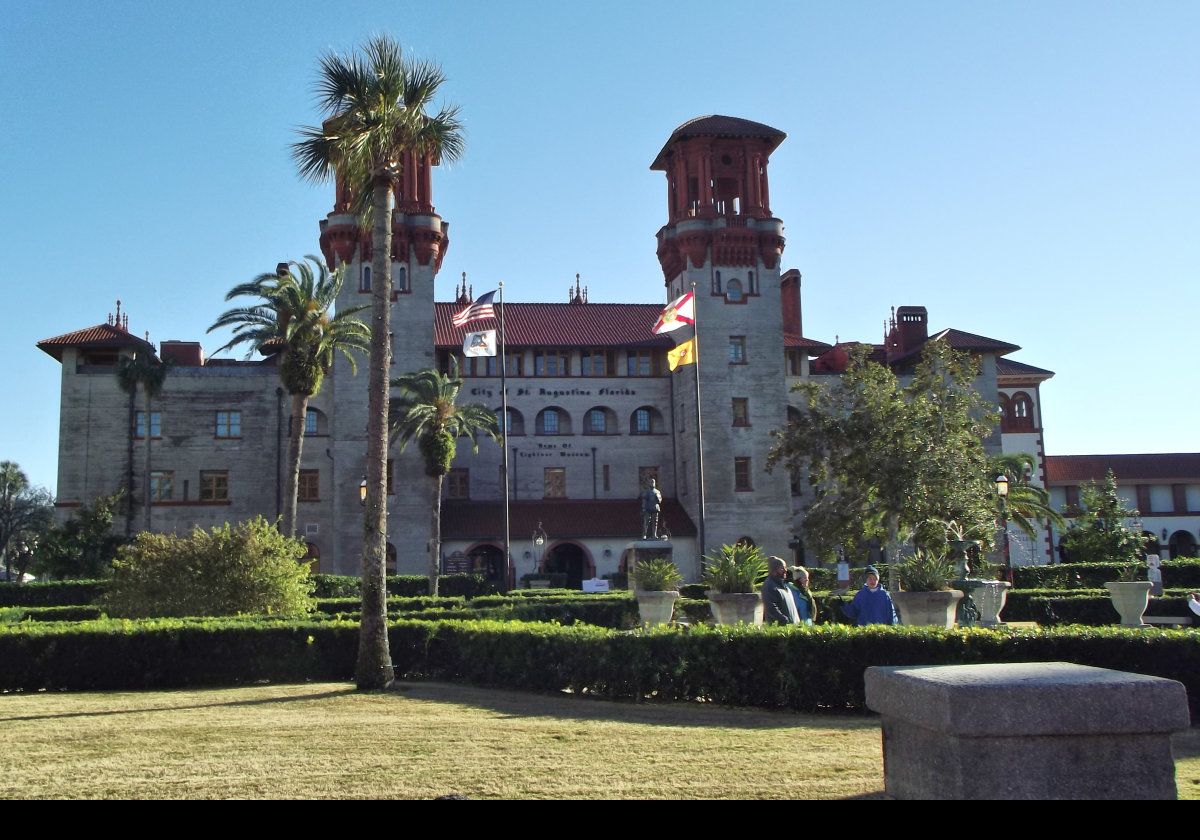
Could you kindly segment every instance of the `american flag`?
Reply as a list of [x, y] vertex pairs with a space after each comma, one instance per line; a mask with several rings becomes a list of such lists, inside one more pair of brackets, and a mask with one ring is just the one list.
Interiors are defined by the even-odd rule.
[[457, 327], [461, 327], [471, 321], [481, 319], [495, 317], [493, 302], [496, 290], [482, 295], [472, 304], [465, 309], [454, 315], [452, 319], [452, 324]]

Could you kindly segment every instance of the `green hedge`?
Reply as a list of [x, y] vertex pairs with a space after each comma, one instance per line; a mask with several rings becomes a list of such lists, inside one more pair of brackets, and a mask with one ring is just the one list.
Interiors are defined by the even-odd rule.
[[[1104, 583], [1118, 580], [1124, 567], [1115, 563], [1069, 563], [1043, 566], [1024, 566], [1014, 568], [1014, 586], [1019, 589], [1056, 589], [1103, 588]], [[1176, 588], [1200, 589], [1200, 559], [1177, 559], [1167, 561], [1162, 564], [1163, 579], [1166, 586]]]
[[[1068, 661], [1178, 679], [1187, 687], [1194, 717], [1200, 713], [1200, 634], [1169, 630], [1071, 627], [1024, 631], [946, 630], [923, 628], [856, 628], [834, 625], [812, 628], [692, 627], [623, 632], [580, 624], [569, 626], [488, 621], [399, 621], [390, 626], [391, 651], [398, 673], [407, 677], [459, 681], [526, 690], [583, 693], [616, 699], [694, 701], [806, 711], [861, 711], [864, 707], [862, 671], [870, 665], [954, 664], [1025, 661]], [[73, 626], [29, 623], [0, 627], [0, 690], [118, 690], [240, 684], [261, 681], [346, 680], [353, 676], [359, 630], [354, 623], [336, 621], [259, 623], [232, 619], [208, 620], [162, 619], [142, 621], [96, 621]]]
[[0, 607], [24, 606], [37, 607], [68, 606], [85, 606], [93, 604], [103, 593], [106, 582], [97, 580], [78, 580], [76, 581], [16, 583], [8, 582], [0, 582]]
[[[497, 587], [480, 576], [457, 574], [439, 576], [439, 597], [470, 597], [497, 592]], [[353, 576], [319, 574], [313, 576], [317, 586], [314, 593], [318, 599], [343, 598], [354, 598], [360, 596], [360, 578]], [[401, 597], [415, 597], [428, 596], [428, 577], [416, 575], [392, 575], [387, 577], [387, 591], [390, 596]]]

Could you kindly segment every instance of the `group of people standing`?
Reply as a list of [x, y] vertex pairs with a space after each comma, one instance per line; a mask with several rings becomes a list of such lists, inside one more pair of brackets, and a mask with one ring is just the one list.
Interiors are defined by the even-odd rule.
[[[792, 567], [793, 579], [789, 580], [787, 563], [779, 556], [768, 557], [768, 576], [761, 590], [765, 624], [793, 624], [812, 625], [818, 617], [817, 605], [810, 588], [810, 575], [803, 566]], [[878, 570], [873, 566], [866, 569], [866, 582], [850, 603], [843, 607], [845, 614], [859, 626], [874, 624], [892, 625], [898, 623], [894, 605], [888, 592], [881, 586]]]

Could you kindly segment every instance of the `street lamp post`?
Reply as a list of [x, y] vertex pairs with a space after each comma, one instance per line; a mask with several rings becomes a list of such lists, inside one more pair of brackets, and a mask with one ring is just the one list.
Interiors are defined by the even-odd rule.
[[1010, 556], [1010, 546], [1007, 516], [1007, 497], [1009, 489], [1009, 481], [1006, 475], [1002, 473], [995, 480], [996, 489], [999, 499], [1003, 533], [1004, 533], [1004, 570], [1005, 578], [1011, 585], [1014, 579]]
[[548, 539], [548, 535], [543, 528], [540, 520], [532, 535], [531, 540], [535, 550], [534, 563], [535, 561], [534, 573], [536, 574], [541, 571], [541, 567], [543, 555], [543, 548]]

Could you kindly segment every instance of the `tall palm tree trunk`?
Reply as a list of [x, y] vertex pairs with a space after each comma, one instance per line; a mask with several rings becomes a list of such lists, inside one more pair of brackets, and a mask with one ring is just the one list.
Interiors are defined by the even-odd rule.
[[387, 635], [385, 566], [387, 523], [385, 475], [388, 445], [388, 404], [391, 355], [390, 336], [391, 254], [391, 231], [393, 200], [390, 176], [377, 172], [373, 186], [372, 293], [371, 341], [369, 360], [367, 447], [367, 483], [364, 516], [364, 539], [361, 566], [362, 606], [356, 681], [360, 690], [386, 687], [394, 678]]
[[429, 594], [434, 597], [438, 596], [440, 568], [440, 553], [441, 541], [440, 520], [441, 504], [444, 475], [439, 473], [432, 481], [433, 488], [432, 509], [430, 529], [431, 538], [429, 548]]
[[287, 469], [285, 480], [281, 530], [286, 537], [296, 536], [298, 497], [298, 484], [304, 436], [304, 430], [309, 396], [304, 393], [292, 393], [291, 398], [291, 413]]

